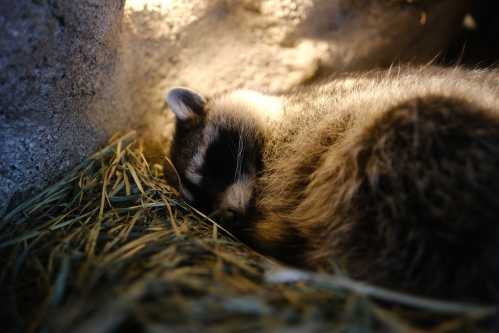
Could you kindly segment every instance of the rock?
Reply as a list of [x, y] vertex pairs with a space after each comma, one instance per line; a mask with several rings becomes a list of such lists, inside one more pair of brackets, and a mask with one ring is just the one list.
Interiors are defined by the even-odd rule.
[[120, 118], [125, 108], [113, 94], [113, 81], [118, 55], [119, 40], [124, 0], [85, 0], [75, 1], [53, 0], [17, 0], [13, 2], [0, 1], [0, 203], [0, 207], [5, 209], [10, 198], [16, 193], [16, 198], [21, 199], [53, 181], [95, 150], [106, 138], [108, 132], [124, 127], [127, 117]]
[[470, 0], [441, 0], [437, 1], [397, 0], [364, 0], [337, 1], [317, 0], [308, 15], [299, 25], [294, 33], [299, 38], [307, 38], [327, 43], [330, 47], [329, 52], [322, 61], [323, 66], [330, 71], [368, 70], [377, 67], [383, 67], [406, 62], [417, 63], [429, 62], [440, 56], [444, 55], [448, 47], [461, 30], [463, 18], [470, 8]]

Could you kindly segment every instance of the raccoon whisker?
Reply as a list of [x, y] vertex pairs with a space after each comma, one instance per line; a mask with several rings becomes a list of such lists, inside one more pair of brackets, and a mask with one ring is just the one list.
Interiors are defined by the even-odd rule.
[[236, 158], [236, 168], [234, 176], [234, 182], [237, 182], [240, 178], [242, 174], [242, 164], [244, 153], [244, 146], [243, 135], [242, 130], [239, 135], [238, 146], [238, 150]]

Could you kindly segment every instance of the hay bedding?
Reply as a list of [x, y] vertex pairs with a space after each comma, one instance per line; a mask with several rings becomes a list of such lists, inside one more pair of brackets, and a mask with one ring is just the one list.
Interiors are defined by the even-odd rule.
[[265, 331], [288, 332], [418, 332], [423, 331], [439, 332], [486, 331], [493, 309], [420, 299], [361, 284], [340, 275], [314, 274], [290, 270], [252, 251], [225, 232], [207, 217], [181, 201], [176, 192], [163, 181], [160, 166], [144, 158], [144, 146], [135, 132], [119, 137], [114, 137], [108, 145], [53, 186], [4, 215], [0, 223], [0, 315], [2, 331], [79, 332], [195, 332], [252, 332]]

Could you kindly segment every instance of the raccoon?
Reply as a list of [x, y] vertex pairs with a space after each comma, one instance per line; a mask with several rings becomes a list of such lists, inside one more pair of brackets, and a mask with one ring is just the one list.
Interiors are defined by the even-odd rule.
[[167, 93], [166, 101], [176, 118], [175, 131], [168, 156], [178, 173], [178, 187], [185, 199], [204, 212], [224, 216], [224, 226], [255, 249], [290, 264], [310, 269], [328, 271], [340, 266], [353, 278], [411, 293], [454, 300], [489, 302], [495, 301], [498, 294], [499, 264], [499, 74], [492, 71], [470, 71], [427, 67], [401, 68], [338, 76], [312, 86], [298, 89], [288, 94], [275, 96], [247, 90], [240, 90], [207, 98], [187, 88], [174, 88]]

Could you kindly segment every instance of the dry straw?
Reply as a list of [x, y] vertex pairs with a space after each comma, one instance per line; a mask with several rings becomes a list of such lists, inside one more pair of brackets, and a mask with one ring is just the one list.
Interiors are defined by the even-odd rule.
[[109, 144], [61, 180], [38, 195], [10, 210], [0, 221], [0, 286], [2, 331], [51, 332], [191, 332], [199, 329], [205, 332], [254, 332], [265, 331], [288, 332], [453, 332], [490, 330], [494, 309], [483, 307], [434, 301], [396, 293], [350, 280], [344, 276], [309, 273], [287, 269], [252, 251], [201, 213], [181, 201], [175, 190], [163, 181], [161, 167], [148, 161], [145, 157], [143, 146], [134, 131], [122, 136], [113, 138]]

